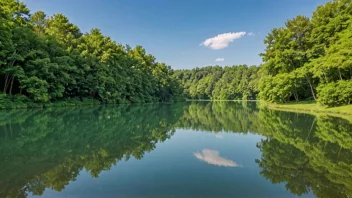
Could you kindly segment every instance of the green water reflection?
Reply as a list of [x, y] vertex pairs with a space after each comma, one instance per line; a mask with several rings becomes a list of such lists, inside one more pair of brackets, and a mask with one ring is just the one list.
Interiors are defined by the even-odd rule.
[[[272, 183], [270, 188], [278, 188], [283, 185], [288, 195], [324, 197], [352, 197], [352, 123], [344, 119], [327, 116], [317, 116], [257, 108], [256, 103], [220, 102], [193, 102], [191, 103], [105, 106], [73, 108], [64, 108], [6, 111], [0, 112], [0, 197], [8, 198], [46, 195], [47, 189], [57, 192], [61, 192], [74, 183], [83, 170], [88, 172], [91, 177], [98, 179], [103, 171], [107, 172], [120, 163], [129, 163], [130, 159], [137, 159], [141, 164], [146, 153], [157, 152], [159, 144], [169, 151], [176, 153], [176, 147], [189, 148], [198, 141], [180, 142], [172, 146], [167, 140], [177, 136], [178, 130], [187, 131], [202, 131], [202, 134], [243, 134], [239, 138], [255, 134], [262, 136], [256, 143], [258, 157], [243, 148], [242, 154], [247, 155], [254, 155], [253, 162], [256, 168], [251, 171]], [[243, 165], [229, 159], [222, 158], [217, 150], [205, 149], [194, 153], [195, 157], [210, 164], [217, 164], [223, 167], [239, 167]], [[192, 197], [205, 197], [201, 192], [193, 192]], [[192, 179], [201, 186], [203, 179], [196, 177]], [[196, 167], [200, 165], [185, 162], [183, 166]], [[231, 153], [230, 146], [223, 145], [222, 149]], [[153, 166], [158, 166], [156, 162], [143, 162]], [[217, 195], [218, 187], [209, 194]], [[188, 197], [180, 192], [176, 197]], [[218, 169], [221, 174], [229, 170]], [[241, 197], [251, 197], [242, 192]], [[173, 176], [178, 173], [172, 172], [169, 176]], [[257, 189], [256, 185], [247, 188]], [[221, 195], [228, 196], [224, 190]], [[202, 175], [211, 173], [205, 171]], [[224, 182], [233, 180], [227, 178]], [[152, 196], [159, 195], [157, 191]], [[206, 170], [199, 167], [199, 171]], [[103, 193], [98, 197], [105, 197]], [[238, 174], [233, 177], [242, 177]]]

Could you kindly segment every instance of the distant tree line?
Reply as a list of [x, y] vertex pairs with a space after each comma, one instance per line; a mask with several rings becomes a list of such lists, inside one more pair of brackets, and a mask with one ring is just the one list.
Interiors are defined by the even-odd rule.
[[78, 27], [70, 22], [68, 18], [62, 14], [56, 14], [52, 16], [48, 16], [42, 11], [31, 13], [24, 3], [13, 0], [1, 0], [0, 5], [0, 87], [2, 93], [0, 97], [1, 108], [12, 107], [24, 107], [30, 104], [72, 100], [82, 102], [86, 101], [90, 102], [95, 100], [101, 103], [124, 103], [161, 102], [178, 100], [180, 91], [176, 80], [172, 78], [173, 71], [169, 65], [157, 62], [154, 56], [147, 54], [145, 49], [140, 46], [132, 47], [119, 45], [109, 37], [102, 34], [100, 30], [95, 28], [87, 33], [82, 33]]
[[245, 65], [238, 66], [226, 67], [214, 66], [210, 66], [202, 68], [197, 68], [189, 70], [176, 70], [174, 74], [180, 81], [183, 86], [184, 92], [185, 97], [192, 99], [201, 99], [224, 100], [245, 99], [243, 100], [251, 99], [255, 99], [258, 92], [258, 73], [259, 67], [254, 66], [248, 67]]
[[184, 88], [186, 97], [198, 99], [249, 99], [258, 98], [271, 102], [283, 103], [291, 101], [310, 100], [316, 100], [323, 105], [330, 106], [352, 104], [352, 7], [351, 0], [334, 0], [316, 9], [311, 18], [303, 16], [298, 16], [286, 22], [285, 27], [275, 28], [268, 34], [264, 42], [267, 48], [261, 55], [264, 64], [257, 68], [244, 66], [220, 67], [209, 67], [175, 71]]

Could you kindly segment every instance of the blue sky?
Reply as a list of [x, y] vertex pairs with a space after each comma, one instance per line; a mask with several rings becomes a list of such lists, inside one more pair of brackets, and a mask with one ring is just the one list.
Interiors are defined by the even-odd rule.
[[176, 69], [194, 68], [209, 65], [234, 65], [238, 64], [257, 65], [261, 63], [261, 59], [258, 54], [262, 52], [265, 47], [263, 40], [272, 28], [283, 26], [285, 21], [298, 15], [310, 16], [317, 6], [325, 3], [329, 0], [23, 0], [32, 11], [42, 10], [48, 15], [62, 13], [69, 17], [70, 21], [79, 26], [82, 32], [86, 32], [93, 28], [100, 28], [104, 34], [112, 37], [116, 42], [133, 46], [141, 45], [159, 61], [164, 62]]

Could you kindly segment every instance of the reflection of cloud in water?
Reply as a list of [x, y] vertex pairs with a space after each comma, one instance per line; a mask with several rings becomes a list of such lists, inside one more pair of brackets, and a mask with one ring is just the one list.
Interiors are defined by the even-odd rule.
[[219, 139], [224, 139], [224, 136], [220, 134], [216, 134], [215, 137]]
[[238, 167], [239, 165], [235, 162], [231, 160], [223, 158], [224, 157], [219, 156], [219, 152], [215, 150], [205, 149], [204, 149], [200, 152], [198, 152], [194, 153], [195, 157], [209, 164], [220, 166], [233, 167]]

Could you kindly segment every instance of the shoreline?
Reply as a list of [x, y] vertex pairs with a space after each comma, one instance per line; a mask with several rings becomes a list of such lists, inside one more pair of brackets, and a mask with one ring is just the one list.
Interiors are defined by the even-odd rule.
[[[259, 100], [221, 100], [201, 99], [197, 100], [191, 99], [186, 99], [182, 102], [223, 102], [258, 102], [260, 108], [267, 108], [275, 110], [287, 111], [294, 112], [302, 113], [321, 114], [326, 114], [336, 116], [347, 116], [352, 118], [352, 105], [347, 105], [329, 108], [321, 106], [315, 101], [309, 101], [293, 102], [280, 104], [270, 103], [265, 101]], [[84, 101], [80, 101], [73, 99], [65, 101], [58, 101], [51, 103], [32, 103], [28, 104], [22, 103], [13, 103], [13, 106], [9, 107], [10, 106], [4, 107], [6, 108], [0, 106], [0, 110], [21, 109], [43, 108], [58, 107], [74, 107], [87, 106], [106, 105], [111, 103], [102, 103], [96, 100], [89, 99]], [[149, 104], [162, 103], [160, 102], [144, 102], [140, 103], [117, 103], [120, 104]], [[182, 101], [173, 101], [172, 103], [176, 103]]]
[[97, 100], [92, 100], [88, 99], [88, 100], [81, 102], [83, 101], [76, 100], [72, 99], [74, 100], [59, 101], [47, 103], [32, 103], [34, 102], [26, 103], [21, 102], [15, 103], [7, 104], [7, 106], [4, 105], [4, 103], [0, 103], [0, 111], [13, 110], [39, 109], [58, 108], [69, 107], [67, 108], [73, 107], [71, 108], [78, 107], [94, 106], [109, 105], [120, 105], [149, 104], [172, 104], [180, 102], [186, 102], [184, 101], [160, 102], [139, 102], [134, 103], [130, 102], [120, 103], [104, 103]]
[[292, 102], [280, 104], [270, 103], [265, 101], [259, 100], [195, 100], [187, 99], [187, 101], [208, 101], [213, 102], [230, 101], [239, 102], [243, 101], [246, 102], [260, 102], [259, 106], [262, 108], [267, 108], [275, 110], [286, 111], [301, 113], [308, 113], [316, 115], [320, 115], [324, 114], [333, 116], [342, 117], [346, 118], [346, 117], [352, 121], [352, 105], [347, 105], [335, 107], [329, 107], [329, 108], [321, 106], [315, 101], [308, 101]]
[[335, 107], [329, 107], [329, 108], [321, 106], [317, 103], [313, 101], [293, 102], [284, 104], [266, 103], [268, 102], [260, 101], [262, 103], [268, 107], [272, 109], [284, 109], [302, 111], [308, 112], [323, 113], [329, 113], [347, 115], [352, 115], [352, 105], [347, 105]]
[[311, 114], [317, 116], [321, 116], [325, 115], [344, 118], [352, 122], [352, 105], [347, 105], [336, 107], [331, 107], [329, 108], [321, 106], [317, 103], [315, 101], [311, 101], [293, 102], [285, 104], [279, 104], [269, 103], [262, 101], [261, 100], [262, 105], [270, 109], [282, 111], [296, 112], [299, 113], [306, 113]]
[[229, 101], [233, 102], [234, 101], [234, 102], [239, 101], [237, 102], [242, 101], [257, 102], [261, 101], [260, 100], [218, 100], [204, 99], [186, 99], [186, 101], [191, 101], [189, 102], [196, 101], [205, 101], [214, 102], [214, 101], [218, 102], [225, 101]]

